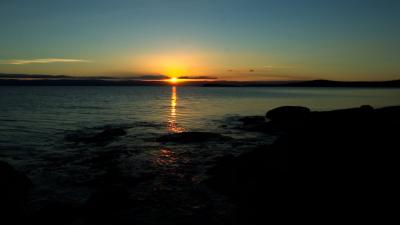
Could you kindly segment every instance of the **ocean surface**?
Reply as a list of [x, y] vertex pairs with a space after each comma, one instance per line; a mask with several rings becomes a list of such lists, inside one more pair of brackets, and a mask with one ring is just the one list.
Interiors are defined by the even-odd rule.
[[40, 148], [50, 144], [66, 132], [92, 127], [116, 124], [152, 123], [158, 132], [177, 132], [187, 130], [191, 131], [195, 130], [210, 131], [217, 127], [216, 122], [230, 116], [264, 115], [270, 109], [284, 105], [297, 105], [306, 106], [314, 110], [326, 110], [350, 107], [355, 107], [366, 104], [378, 107], [400, 104], [400, 89], [334, 88], [236, 88], [229, 87], [221, 88], [187, 87], [0, 87], [0, 147], [19, 147]]
[[[210, 200], [203, 197], [210, 195], [202, 193], [202, 199], [188, 193], [193, 193], [193, 183], [199, 183], [205, 175], [205, 171], [211, 166], [217, 157], [229, 154], [239, 154], [253, 147], [270, 143], [275, 139], [271, 136], [232, 129], [240, 116], [264, 115], [269, 110], [279, 106], [288, 105], [306, 106], [314, 110], [327, 110], [359, 106], [368, 104], [374, 107], [381, 107], [400, 104], [400, 89], [355, 88], [282, 88], [184, 87], [62, 87], [0, 87], [0, 160], [5, 160], [28, 175], [35, 185], [33, 205], [51, 199], [62, 199], [66, 201], [85, 201], [95, 187], [103, 183], [118, 182], [128, 186], [142, 202], [141, 207], [149, 207], [141, 214], [143, 221], [154, 216], [171, 215], [182, 215], [181, 211], [167, 211], [162, 201], [168, 199], [178, 206], [169, 210], [184, 210], [196, 201], [199, 205], [210, 204], [222, 204], [226, 209], [226, 204], [214, 197]], [[160, 143], [155, 140], [163, 134], [183, 131], [203, 131], [216, 132], [233, 137], [234, 141], [226, 143], [169, 144]], [[92, 136], [110, 127], [123, 128], [128, 134], [108, 143], [99, 145], [73, 142], [69, 137]], [[154, 207], [155, 200], [159, 207]]]

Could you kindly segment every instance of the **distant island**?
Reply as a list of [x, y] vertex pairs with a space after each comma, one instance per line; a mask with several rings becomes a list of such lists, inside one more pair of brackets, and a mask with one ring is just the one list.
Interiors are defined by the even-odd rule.
[[[0, 74], [0, 86], [168, 86], [172, 85], [161, 79], [165, 76], [155, 76], [151, 75], [132, 77], [116, 77], [106, 76], [84, 77], [79, 77], [63, 75], [40, 75], [18, 74]], [[400, 79], [396, 80], [384, 81], [343, 81], [321, 80], [293, 81], [236, 81], [216, 80], [204, 81], [198, 80], [186, 81], [179, 84], [179, 86], [190, 86], [213, 87], [365, 87], [396, 88], [400, 88]]]

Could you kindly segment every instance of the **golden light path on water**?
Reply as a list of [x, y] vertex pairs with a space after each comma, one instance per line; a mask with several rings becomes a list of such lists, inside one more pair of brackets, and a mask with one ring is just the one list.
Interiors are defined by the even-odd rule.
[[176, 133], [185, 131], [186, 130], [182, 127], [179, 127], [177, 123], [177, 90], [176, 86], [172, 86], [170, 105], [170, 113], [168, 121], [168, 131]]
[[[176, 86], [172, 86], [171, 92], [170, 105], [170, 111], [168, 116], [167, 127], [168, 131], [170, 132], [177, 133], [185, 131], [184, 127], [179, 127], [177, 123], [177, 90]], [[155, 164], [159, 166], [166, 166], [175, 164], [177, 160], [177, 157], [172, 149], [168, 148], [164, 146], [159, 150], [155, 159]]]

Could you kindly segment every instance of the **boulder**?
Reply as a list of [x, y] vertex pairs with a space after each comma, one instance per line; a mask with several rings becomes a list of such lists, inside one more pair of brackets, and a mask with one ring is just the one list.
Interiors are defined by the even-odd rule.
[[184, 132], [180, 133], [177, 133], [169, 134], [162, 136], [157, 139], [157, 141], [162, 142], [172, 142], [187, 143], [200, 142], [217, 141], [221, 141], [230, 140], [231, 138], [217, 133], [207, 132]]
[[367, 117], [371, 118], [372, 115], [371, 115], [374, 111], [373, 107], [372, 107], [368, 105], [364, 105], [357, 108], [340, 109], [336, 110], [319, 112], [313, 112], [313, 118], [317, 118], [322, 117], [322, 119], [330, 119], [334, 120], [349, 119], [365, 119], [365, 117]]
[[271, 121], [278, 120], [295, 120], [302, 119], [306, 118], [309, 114], [310, 113], [310, 109], [305, 107], [299, 106], [283, 106], [271, 110], [267, 112], [266, 117], [268, 119], [273, 120]]

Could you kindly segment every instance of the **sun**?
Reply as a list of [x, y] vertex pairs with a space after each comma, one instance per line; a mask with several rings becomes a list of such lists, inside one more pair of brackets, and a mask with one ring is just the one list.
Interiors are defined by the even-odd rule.
[[178, 83], [179, 79], [176, 77], [172, 77], [167, 81], [169, 82], [173, 84], [174, 84]]

